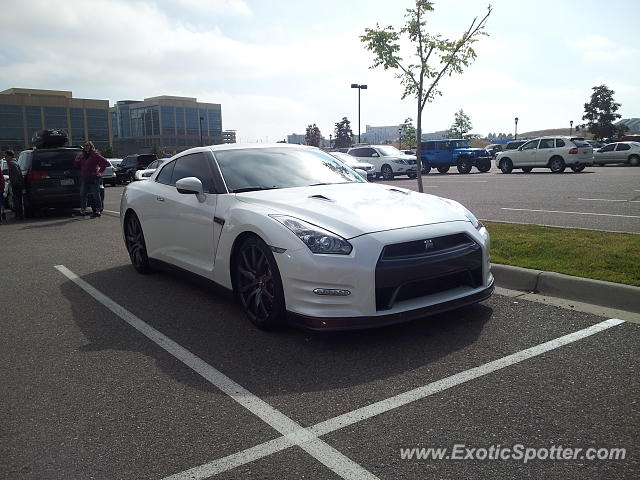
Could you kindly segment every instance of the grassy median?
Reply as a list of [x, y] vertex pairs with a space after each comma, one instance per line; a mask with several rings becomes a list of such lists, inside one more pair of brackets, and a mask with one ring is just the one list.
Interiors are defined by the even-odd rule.
[[640, 286], [640, 235], [532, 225], [491, 222], [484, 222], [491, 234], [491, 252], [492, 262], [566, 274], [632, 285]]

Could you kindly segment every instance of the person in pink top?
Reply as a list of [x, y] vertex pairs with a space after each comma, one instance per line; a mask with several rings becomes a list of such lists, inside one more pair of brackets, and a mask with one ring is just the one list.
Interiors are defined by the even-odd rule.
[[99, 188], [99, 183], [104, 170], [109, 166], [109, 162], [95, 150], [95, 147], [92, 142], [88, 141], [83, 144], [83, 151], [78, 154], [75, 160], [76, 164], [80, 169], [80, 174], [81, 184], [80, 188], [81, 206], [81, 215], [88, 215], [86, 210], [88, 195], [91, 194], [95, 203], [95, 210], [91, 218], [101, 217], [102, 205]]

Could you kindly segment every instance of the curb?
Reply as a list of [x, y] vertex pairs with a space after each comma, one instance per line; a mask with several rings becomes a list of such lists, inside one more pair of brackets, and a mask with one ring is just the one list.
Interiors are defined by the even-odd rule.
[[491, 264], [491, 269], [495, 279], [495, 284], [500, 287], [522, 291], [532, 292], [553, 297], [557, 297], [636, 313], [640, 313], [640, 287], [633, 286], [557, 273], [499, 264]]

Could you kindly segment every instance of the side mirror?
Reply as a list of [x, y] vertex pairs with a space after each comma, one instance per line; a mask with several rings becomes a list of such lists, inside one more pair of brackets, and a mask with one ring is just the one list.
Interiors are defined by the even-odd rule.
[[379, 154], [378, 153], [374, 153], [370, 156], [372, 157], [376, 157], [375, 158], [379, 157]]
[[179, 193], [184, 194], [193, 194], [200, 195], [204, 194], [202, 182], [198, 178], [194, 177], [186, 177], [181, 179], [176, 182], [176, 188]]
[[367, 174], [365, 170], [359, 168], [355, 168], [354, 171], [358, 173], [366, 182], [367, 180]]

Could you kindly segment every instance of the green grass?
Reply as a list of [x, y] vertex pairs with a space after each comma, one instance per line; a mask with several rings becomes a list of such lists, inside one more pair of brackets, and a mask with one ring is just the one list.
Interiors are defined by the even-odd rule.
[[491, 252], [492, 262], [565, 274], [631, 285], [640, 286], [640, 235], [531, 225], [490, 222], [484, 222], [491, 235]]

